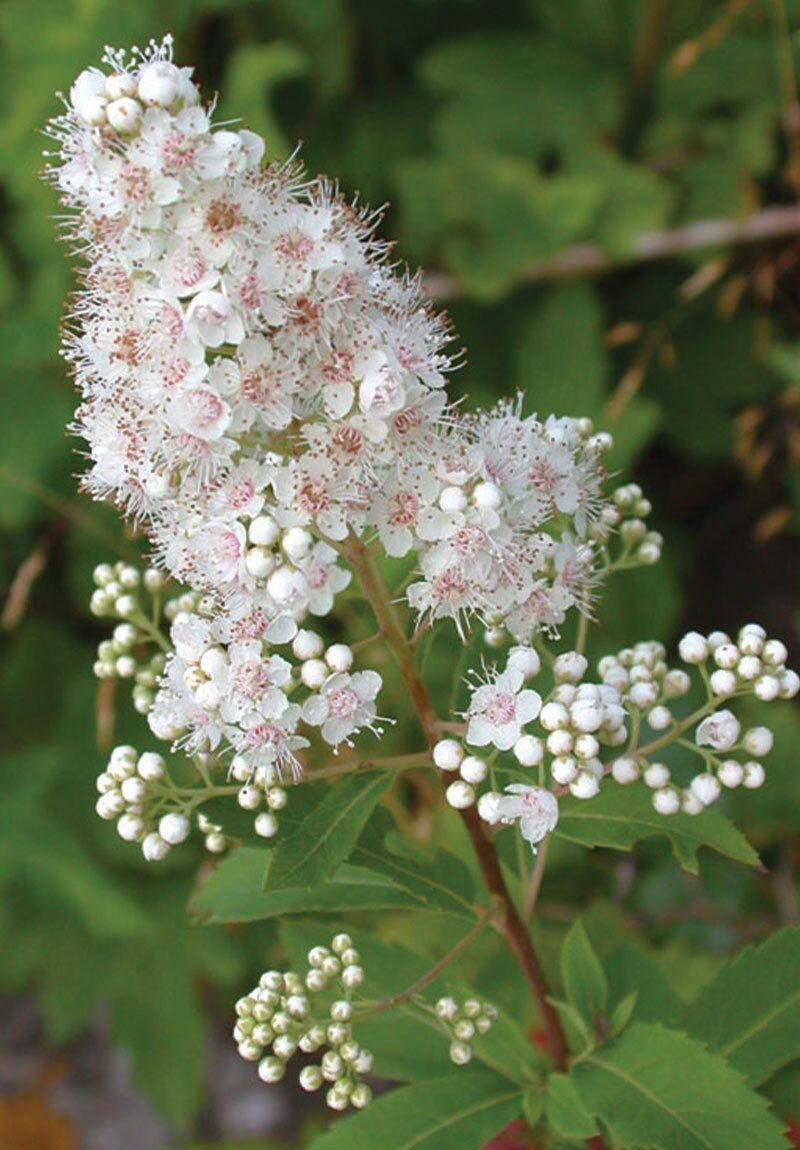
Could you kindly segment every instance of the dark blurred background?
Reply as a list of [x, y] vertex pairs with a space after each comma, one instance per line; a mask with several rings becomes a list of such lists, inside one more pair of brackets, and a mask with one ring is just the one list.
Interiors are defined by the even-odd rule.
[[[78, 70], [98, 60], [103, 44], [127, 45], [174, 32], [178, 63], [193, 63], [208, 94], [220, 91], [220, 116], [241, 116], [267, 139], [268, 153], [286, 156], [299, 139], [309, 171], [333, 174], [346, 192], [388, 206], [382, 234], [397, 240], [397, 257], [428, 268], [430, 288], [451, 314], [469, 359], [451, 386], [477, 404], [525, 388], [529, 410], [591, 416], [617, 438], [611, 465], [644, 485], [667, 546], [659, 567], [625, 577], [611, 590], [599, 637], [605, 649], [645, 636], [673, 642], [683, 626], [734, 628], [752, 618], [789, 643], [797, 665], [797, 568], [800, 557], [800, 106], [797, 85], [800, 3], [779, 0], [198, 0], [4, 0], [0, 5], [0, 331], [2, 394], [0, 432], [0, 1150], [156, 1150], [171, 1146], [269, 1147], [263, 1134], [303, 1145], [293, 1097], [262, 1087], [228, 1041], [229, 1006], [275, 939], [269, 924], [232, 933], [189, 925], [183, 911], [203, 852], [186, 847], [153, 871], [93, 813], [94, 781], [112, 741], [142, 741], [142, 728], [109, 681], [98, 688], [91, 671], [95, 646], [107, 630], [87, 612], [93, 564], [139, 551], [113, 513], [76, 494], [79, 445], [64, 434], [75, 401], [57, 353], [59, 320], [73, 275], [54, 235], [55, 196], [36, 180], [45, 142], [39, 131]], [[656, 842], [628, 860], [604, 852], [555, 854], [541, 914], [567, 915], [559, 901], [602, 899], [671, 955], [702, 982], [718, 955], [797, 917], [796, 869], [800, 852], [800, 718], [789, 703], [770, 712], [778, 737], [766, 788], [732, 811], [763, 854], [765, 874], [706, 860], [701, 885], [686, 877]], [[800, 1114], [800, 1074], [791, 1069], [774, 1088], [782, 1114]]]

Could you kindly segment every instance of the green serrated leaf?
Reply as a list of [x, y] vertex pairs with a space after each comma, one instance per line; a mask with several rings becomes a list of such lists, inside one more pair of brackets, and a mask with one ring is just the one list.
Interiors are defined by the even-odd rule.
[[311, 1150], [375, 1150], [380, 1146], [397, 1150], [478, 1150], [509, 1122], [520, 1115], [522, 1108], [522, 1091], [503, 1078], [492, 1074], [464, 1072], [460, 1074], [403, 1087], [379, 1099], [359, 1115], [339, 1122], [326, 1134], [311, 1144]]
[[754, 1085], [762, 1084], [778, 1069], [800, 1056], [800, 928], [790, 926], [759, 945], [750, 946], [724, 966], [687, 1010], [687, 1021], [692, 1033], [721, 1055]]
[[586, 846], [602, 846], [628, 851], [638, 842], [653, 835], [663, 835], [668, 838], [674, 854], [684, 868], [694, 874], [698, 873], [698, 852], [701, 847], [707, 847], [749, 866], [759, 866], [759, 857], [742, 834], [728, 819], [714, 811], [707, 810], [696, 816], [690, 816], [680, 813], [668, 818], [658, 815], [653, 809], [650, 794], [644, 788], [607, 786], [590, 804], [569, 798], [562, 801], [560, 818], [555, 835]]
[[476, 912], [474, 883], [468, 870], [460, 860], [448, 852], [438, 851], [426, 867], [387, 850], [386, 841], [392, 827], [391, 818], [384, 812], [378, 812], [366, 828], [351, 855], [351, 862], [382, 875], [396, 886], [406, 891], [417, 900], [418, 904], [432, 911], [438, 910], [462, 917], [474, 918]]
[[645, 1146], [692, 1150], [783, 1150], [787, 1145], [780, 1123], [769, 1110], [766, 1100], [750, 1090], [740, 1075], [696, 1040], [654, 1024], [634, 1023], [610, 1044], [592, 1052], [572, 1068], [571, 1076], [584, 1106], [607, 1126], [615, 1143], [626, 1150]]
[[597, 1125], [592, 1116], [585, 1108], [573, 1082], [568, 1075], [557, 1073], [548, 1077], [544, 1106], [547, 1120], [560, 1135], [569, 1138], [589, 1138], [598, 1133]]
[[638, 1021], [660, 1022], [669, 1026], [683, 1023], [684, 1007], [677, 997], [662, 967], [655, 957], [638, 945], [625, 941], [604, 958], [604, 968], [609, 979], [610, 999], [614, 1010], [620, 1008], [623, 1002], [635, 993], [636, 997], [635, 1015]]
[[568, 999], [591, 1029], [595, 1018], [604, 1012], [608, 1001], [608, 982], [600, 962], [581, 922], [577, 921], [570, 930], [563, 944], [561, 959], [562, 978]]
[[310, 889], [332, 877], [351, 852], [376, 805], [394, 777], [388, 770], [353, 774], [335, 785], [309, 816], [275, 847], [270, 856], [264, 879], [264, 888], [273, 891], [297, 888]]
[[213, 923], [253, 921], [291, 914], [324, 913], [351, 910], [401, 909], [428, 909], [426, 905], [407, 891], [395, 886], [386, 877], [364, 868], [346, 864], [328, 881], [311, 890], [298, 889], [273, 891], [263, 889], [262, 884], [269, 851], [262, 848], [241, 847], [222, 860], [193, 895], [189, 909], [195, 920], [208, 924]]

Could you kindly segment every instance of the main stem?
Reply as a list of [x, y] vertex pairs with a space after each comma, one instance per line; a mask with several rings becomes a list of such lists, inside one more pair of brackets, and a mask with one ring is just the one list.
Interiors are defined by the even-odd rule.
[[[549, 1050], [557, 1069], [564, 1070], [568, 1064], [569, 1049], [559, 1018], [549, 1000], [549, 990], [544, 972], [526, 928], [507, 889], [495, 850], [484, 834], [475, 807], [460, 811], [489, 891], [501, 907], [499, 925], [529, 985], [537, 1004], [547, 1038]], [[366, 546], [359, 539], [351, 538], [343, 549], [357, 575], [373, 609], [379, 628], [396, 660], [413, 703], [431, 750], [438, 740], [437, 717], [426, 687], [421, 678], [404, 630], [390, 597], [389, 591]]]

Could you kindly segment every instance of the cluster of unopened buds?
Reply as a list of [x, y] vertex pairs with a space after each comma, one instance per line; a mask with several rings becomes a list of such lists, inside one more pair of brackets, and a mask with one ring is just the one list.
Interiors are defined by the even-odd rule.
[[437, 1017], [446, 1029], [451, 1039], [448, 1056], [455, 1065], [465, 1065], [471, 1060], [473, 1052], [471, 1042], [475, 1037], [487, 1034], [498, 1017], [498, 1013], [495, 1007], [471, 997], [461, 1004], [452, 996], [444, 996], [437, 1001], [434, 1008]]
[[[373, 1056], [358, 1044], [353, 1035], [353, 994], [364, 982], [364, 972], [350, 936], [343, 933], [336, 936], [329, 947], [315, 946], [307, 953], [309, 968], [304, 978], [294, 972], [266, 971], [253, 990], [237, 1002], [234, 1035], [240, 1055], [249, 1061], [258, 1061], [258, 1076], [266, 1083], [277, 1083], [283, 1079], [288, 1063], [296, 1054], [317, 1055], [324, 1049], [318, 1062], [304, 1065], [297, 1076], [303, 1090], [313, 1092], [327, 1085], [326, 1102], [330, 1108], [341, 1112], [349, 1106], [361, 1109], [369, 1103], [373, 1094], [363, 1077], [372, 1071]], [[333, 988], [340, 995], [324, 1008], [316, 997]]]
[[254, 831], [262, 838], [272, 838], [278, 833], [279, 827], [277, 813], [285, 807], [288, 800], [287, 790], [279, 784], [279, 776], [273, 766], [261, 766], [254, 769], [247, 761], [237, 756], [233, 760], [230, 767], [230, 777], [242, 785], [237, 793], [237, 802], [243, 810], [256, 812], [254, 820]]
[[710, 691], [717, 697], [726, 697], [750, 690], [760, 701], [769, 702], [779, 699], [793, 699], [800, 688], [800, 678], [796, 672], [785, 665], [789, 654], [782, 640], [768, 637], [766, 631], [759, 624], [749, 623], [740, 630], [735, 640], [724, 632], [716, 631], [704, 636], [697, 632], [689, 632], [680, 640], [679, 653], [685, 664], [699, 666], [707, 677]]
[[648, 566], [660, 561], [663, 545], [663, 537], [657, 532], [649, 529], [645, 521], [653, 507], [638, 484], [630, 483], [617, 488], [612, 492], [611, 500], [603, 509], [601, 518], [604, 534], [609, 528], [620, 541], [622, 547], [611, 563], [615, 569], [643, 565]]
[[114, 565], [100, 564], [93, 571], [95, 587], [90, 603], [91, 612], [98, 616], [121, 620], [115, 628], [111, 638], [100, 642], [93, 673], [100, 679], [120, 679], [132, 683], [133, 704], [138, 713], [147, 714], [152, 707], [166, 663], [166, 656], [162, 649], [152, 650], [159, 637], [156, 625], [161, 608], [161, 596], [166, 582], [162, 573], [154, 567], [140, 571], [135, 565], [119, 562]]
[[190, 818], [184, 811], [164, 808], [175, 803], [175, 789], [168, 776], [164, 759], [155, 752], [138, 753], [132, 746], [121, 745], [114, 748], [105, 770], [97, 778], [97, 789], [100, 795], [95, 808], [102, 819], [115, 820], [118, 832], [125, 841], [140, 843], [144, 857], [149, 861], [161, 861], [173, 847], [188, 839], [191, 828]]

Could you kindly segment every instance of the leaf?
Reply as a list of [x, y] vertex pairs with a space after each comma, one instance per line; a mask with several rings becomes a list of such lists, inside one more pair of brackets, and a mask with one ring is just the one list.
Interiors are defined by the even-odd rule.
[[620, 1001], [611, 1013], [608, 1021], [610, 1037], [614, 1037], [623, 1031], [630, 1021], [635, 1011], [638, 999], [638, 992], [634, 990], [622, 999]]
[[398, 174], [403, 230], [414, 239], [413, 257], [438, 260], [461, 281], [470, 295], [487, 301], [499, 298], [520, 280], [528, 263], [552, 257], [563, 245], [583, 234], [597, 206], [603, 190], [591, 180], [561, 175], [544, 178], [534, 163], [494, 152], [469, 152], [452, 157], [408, 159], [399, 165]]
[[400, 909], [428, 909], [426, 904], [380, 875], [363, 868], [345, 864], [331, 879], [310, 891], [299, 889], [275, 891], [263, 889], [262, 882], [269, 852], [261, 848], [240, 847], [222, 860], [194, 894], [190, 903], [190, 912], [197, 921], [207, 924], [214, 923], [255, 921], [289, 914], [322, 913], [351, 910]]
[[544, 1111], [545, 1097], [544, 1091], [539, 1087], [530, 1087], [525, 1092], [523, 1096], [523, 1111], [525, 1118], [532, 1129], [536, 1128], [541, 1119], [542, 1115]]
[[472, 877], [460, 859], [445, 851], [436, 851], [426, 867], [386, 848], [386, 838], [392, 828], [391, 820], [386, 812], [378, 811], [351, 854], [351, 863], [382, 875], [417, 900], [418, 905], [430, 910], [436, 910], [471, 919], [475, 916], [475, 892]]
[[388, 770], [354, 774], [333, 786], [320, 804], [313, 809], [309, 816], [273, 849], [264, 878], [264, 888], [275, 891], [301, 887], [309, 889], [330, 878], [349, 855], [374, 808], [394, 777]]
[[337, 1123], [328, 1133], [312, 1143], [311, 1150], [411, 1150], [478, 1150], [496, 1133], [522, 1112], [522, 1092], [505, 1079], [485, 1072], [463, 1072], [458, 1074], [397, 1089], [373, 1102], [370, 1107], [356, 1116]]
[[619, 1037], [573, 1066], [571, 1076], [584, 1106], [608, 1127], [613, 1141], [623, 1148], [657, 1147], [672, 1150], [779, 1150], [787, 1146], [780, 1123], [769, 1111], [767, 1102], [748, 1088], [741, 1076], [694, 1039], [654, 1024], [633, 1023]]
[[586, 1139], [598, 1133], [597, 1125], [591, 1114], [587, 1112], [570, 1077], [565, 1074], [555, 1073], [548, 1078], [545, 1099], [545, 1113], [548, 1120], [557, 1132], [567, 1138]]
[[616, 1011], [635, 994], [636, 998], [634, 1012], [637, 1021], [657, 1021], [667, 1025], [680, 1025], [684, 1016], [684, 1006], [678, 999], [659, 961], [640, 946], [625, 941], [604, 958], [604, 968], [609, 981], [612, 1011]]
[[285, 155], [291, 150], [270, 107], [270, 97], [274, 89], [284, 82], [304, 74], [308, 66], [306, 55], [297, 45], [287, 42], [273, 41], [265, 44], [239, 44], [230, 55], [223, 86], [224, 96], [224, 107], [233, 116], [241, 116], [247, 109], [247, 126], [265, 138], [269, 156]]
[[598, 418], [603, 403], [606, 360], [602, 337], [603, 318], [597, 294], [591, 286], [578, 282], [550, 288], [542, 297], [538, 306], [528, 318], [516, 352], [516, 385], [527, 392], [527, 405], [544, 417], [554, 411], [568, 415]]
[[694, 817], [681, 813], [668, 817], [657, 814], [653, 808], [649, 793], [638, 787], [623, 788], [609, 784], [589, 803], [569, 798], [562, 801], [560, 818], [555, 835], [586, 846], [601, 846], [628, 851], [638, 842], [653, 835], [663, 835], [669, 839], [674, 855], [684, 868], [694, 874], [698, 873], [698, 852], [701, 847], [707, 847], [749, 866], [759, 866], [759, 857], [742, 834], [723, 816], [709, 809]]
[[561, 969], [564, 986], [569, 1001], [591, 1028], [597, 1016], [604, 1012], [608, 1001], [608, 983], [604, 971], [581, 922], [577, 921], [570, 930], [563, 945], [561, 959]]
[[754, 1085], [762, 1084], [777, 1070], [800, 1055], [800, 927], [787, 927], [761, 944], [750, 946], [724, 966], [688, 1009], [687, 1018], [692, 1034], [706, 1042], [710, 1048], [721, 1055]]
[[593, 133], [611, 129], [616, 106], [615, 81], [601, 60], [593, 59], [589, 53], [577, 53], [552, 38], [484, 31], [480, 36], [463, 36], [448, 40], [425, 55], [420, 68], [423, 81], [443, 99], [441, 111], [434, 124], [435, 137], [449, 154], [457, 154], [476, 144], [516, 154], [537, 157], [547, 148], [559, 153], [580, 154]]

